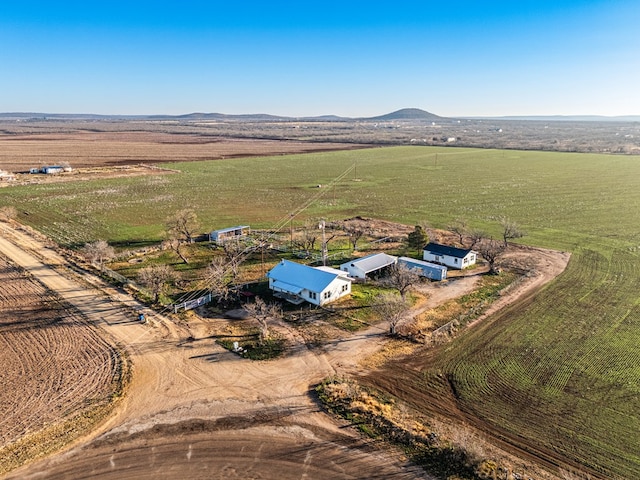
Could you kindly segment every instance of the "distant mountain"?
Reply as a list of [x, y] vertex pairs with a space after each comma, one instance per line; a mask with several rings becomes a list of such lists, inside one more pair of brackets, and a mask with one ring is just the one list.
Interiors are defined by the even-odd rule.
[[207, 120], [230, 121], [288, 121], [293, 119], [289, 117], [278, 116], [266, 114], [233, 114], [211, 113], [191, 113], [187, 114], [174, 116], [161, 116], [165, 118], [177, 120]]
[[428, 121], [443, 120], [444, 118], [424, 110], [416, 108], [405, 108], [384, 115], [362, 119], [361, 120], [387, 121], [396, 120], [419, 120]]
[[[205, 113], [197, 112], [180, 115], [118, 115], [84, 114], [38, 113], [28, 112], [16, 112], [0, 113], [0, 119], [6, 120], [27, 121], [55, 120], [62, 121], [76, 120], [95, 121], [185, 121], [256, 122], [335, 122], [364, 121], [409, 121], [422, 122], [449, 121], [454, 119], [447, 117], [442, 117], [418, 108], [405, 108], [387, 114], [371, 117], [352, 118], [329, 115], [302, 117], [293, 117], [264, 114], [237, 114]], [[472, 117], [456, 117], [456, 119], [479, 120], [535, 121], [612, 122], [640, 122], [640, 116], [599, 116], [595, 115], [569, 116], [556, 115], [554, 116], [530, 116]]]

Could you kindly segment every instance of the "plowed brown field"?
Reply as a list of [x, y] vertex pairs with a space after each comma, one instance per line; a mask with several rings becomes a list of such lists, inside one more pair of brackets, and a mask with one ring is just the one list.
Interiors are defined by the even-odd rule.
[[[15, 464], [21, 451], [28, 448], [29, 438], [78, 414], [91, 415], [92, 410], [110, 404], [111, 396], [117, 391], [120, 371], [120, 359], [114, 347], [106, 341], [89, 325], [54, 294], [32, 277], [0, 255], [0, 366], [0, 472]], [[19, 441], [23, 442], [16, 453], [14, 449]], [[54, 436], [64, 435], [69, 432], [63, 432]]]
[[179, 134], [152, 132], [97, 132], [79, 131], [74, 133], [15, 135], [0, 135], [0, 169], [16, 172], [22, 172], [45, 165], [58, 165], [62, 162], [68, 162], [72, 168], [86, 167], [117, 166], [137, 164], [155, 164], [169, 162], [210, 160], [236, 157], [273, 155], [362, 148], [367, 145], [359, 145], [343, 143], [317, 143], [298, 141], [255, 139], [239, 139], [189, 134]]

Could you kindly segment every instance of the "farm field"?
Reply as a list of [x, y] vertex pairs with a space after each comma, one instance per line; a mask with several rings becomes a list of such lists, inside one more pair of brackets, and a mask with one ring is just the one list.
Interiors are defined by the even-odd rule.
[[119, 388], [120, 358], [114, 348], [77, 314], [73, 313], [59, 298], [32, 277], [0, 255], [0, 363], [3, 369], [0, 378], [0, 473], [5, 472], [37, 454], [57, 449], [82, 433], [101, 417]]
[[360, 146], [338, 143], [312, 143], [299, 141], [229, 138], [182, 133], [143, 131], [113, 132], [107, 131], [93, 131], [86, 125], [84, 129], [72, 129], [65, 132], [47, 131], [43, 133], [22, 134], [16, 131], [10, 135], [0, 135], [0, 169], [16, 172], [28, 172], [30, 168], [67, 162], [72, 168], [133, 165], [133, 164], [155, 164], [168, 162], [222, 159], [243, 156], [259, 156], [354, 148]]
[[[66, 246], [76, 246], [100, 237], [122, 247], [161, 239], [165, 216], [181, 208], [195, 208], [204, 230], [242, 224], [265, 228], [285, 224], [290, 212], [314, 198], [308, 209], [294, 219], [297, 223], [309, 218], [341, 219], [361, 215], [412, 224], [425, 221], [441, 229], [457, 218], [465, 218], [470, 226], [499, 235], [498, 218], [506, 215], [527, 231], [524, 243], [573, 252], [567, 271], [537, 295], [512, 307], [444, 348], [406, 360], [402, 367], [371, 375], [369, 381], [390, 391], [419, 410], [427, 410], [475, 425], [507, 446], [550, 467], [581, 465], [597, 478], [638, 478], [640, 474], [638, 435], [640, 428], [640, 368], [636, 357], [640, 325], [638, 290], [640, 258], [640, 164], [637, 157], [582, 154], [414, 147], [397, 147], [223, 161], [169, 164], [181, 174], [6, 188], [0, 194], [0, 205], [15, 205], [22, 220]], [[331, 182], [345, 173], [340, 183]]]
[[[100, 238], [113, 242], [159, 241], [162, 237], [166, 217], [179, 209], [195, 208], [204, 231], [240, 224], [269, 228], [287, 221], [289, 214], [315, 197], [308, 208], [294, 219], [294, 224], [309, 218], [342, 219], [360, 215], [411, 224], [426, 221], [435, 227], [444, 227], [458, 217], [466, 219], [471, 228], [482, 228], [495, 235], [499, 235], [498, 220], [500, 216], [510, 217], [527, 231], [526, 243], [566, 250], [587, 246], [609, 252], [612, 246], [624, 248], [640, 244], [640, 233], [634, 213], [640, 208], [640, 194], [636, 185], [640, 166], [637, 157], [605, 155], [416, 147], [394, 147], [259, 158], [244, 158], [221, 162], [187, 162], [167, 165], [183, 174], [106, 179], [82, 182], [5, 188], [0, 196], [0, 206], [13, 204], [18, 208], [20, 220], [42, 231], [63, 245], [75, 245]], [[343, 179], [331, 187], [331, 182], [342, 174]]]

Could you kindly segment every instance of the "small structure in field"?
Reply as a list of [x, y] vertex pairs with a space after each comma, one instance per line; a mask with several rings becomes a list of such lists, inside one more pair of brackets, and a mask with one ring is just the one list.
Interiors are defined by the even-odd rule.
[[369, 275], [375, 272], [378, 272], [396, 263], [398, 259], [397, 257], [383, 253], [377, 253], [349, 261], [340, 265], [340, 270], [348, 273], [351, 277], [363, 280]]
[[268, 272], [269, 288], [273, 291], [275, 296], [297, 305], [305, 301], [320, 306], [331, 302], [351, 293], [351, 281], [343, 271], [326, 267], [312, 267], [282, 259], [281, 262]]
[[230, 240], [238, 240], [247, 236], [250, 232], [250, 226], [245, 225], [243, 226], [238, 226], [221, 229], [213, 231], [209, 234], [209, 240], [212, 242], [223, 243]]
[[9, 172], [2, 170], [0, 170], [0, 182], [11, 182], [16, 180], [16, 179], [15, 175]]
[[431, 242], [424, 247], [423, 252], [423, 260], [447, 266], [456, 269], [463, 269], [475, 264], [477, 260], [477, 254], [475, 251], [468, 249], [464, 249], [443, 245]]
[[416, 269], [421, 277], [424, 277], [432, 280], [439, 281], [445, 280], [447, 277], [447, 267], [443, 265], [439, 265], [407, 257], [398, 257], [398, 265], [404, 265], [410, 269]]
[[57, 174], [61, 173], [65, 171], [65, 167], [58, 165], [55, 165], [51, 166], [44, 166], [40, 168], [40, 173], [47, 174]]

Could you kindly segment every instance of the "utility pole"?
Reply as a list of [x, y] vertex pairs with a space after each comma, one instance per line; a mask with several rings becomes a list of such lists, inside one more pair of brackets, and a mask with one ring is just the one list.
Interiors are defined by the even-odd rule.
[[326, 225], [324, 219], [320, 221], [319, 226], [322, 232], [322, 261], [324, 267], [325, 265], [326, 267], [328, 254], [327, 247], [325, 231], [325, 227]]
[[293, 221], [294, 215], [292, 212], [290, 215], [290, 250], [293, 251]]

